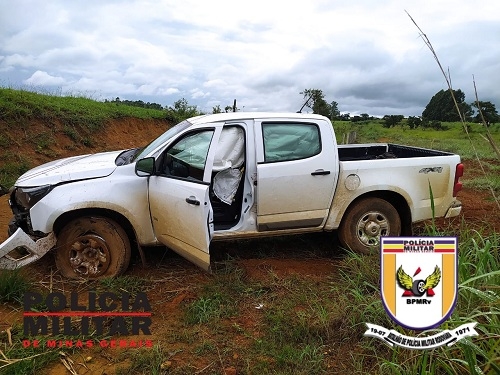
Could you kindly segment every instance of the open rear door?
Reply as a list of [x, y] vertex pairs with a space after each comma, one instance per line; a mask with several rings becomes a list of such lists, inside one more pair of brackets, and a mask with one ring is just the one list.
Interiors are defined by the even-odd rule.
[[187, 133], [174, 142], [162, 155], [158, 161], [159, 169], [155, 175], [150, 177], [149, 184], [149, 197], [151, 217], [155, 234], [159, 241], [205, 270], [210, 271], [209, 245], [213, 234], [213, 214], [209, 196], [210, 179], [215, 149], [210, 145], [215, 135], [219, 136], [220, 132], [212, 128], [199, 130]]

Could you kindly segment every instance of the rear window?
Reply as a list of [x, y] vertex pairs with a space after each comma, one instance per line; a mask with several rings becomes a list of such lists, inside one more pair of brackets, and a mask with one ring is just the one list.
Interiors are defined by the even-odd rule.
[[264, 148], [264, 162], [271, 162], [289, 161], [303, 159], [319, 154], [321, 151], [321, 140], [318, 126], [315, 124], [281, 123], [263, 123], [262, 128]]

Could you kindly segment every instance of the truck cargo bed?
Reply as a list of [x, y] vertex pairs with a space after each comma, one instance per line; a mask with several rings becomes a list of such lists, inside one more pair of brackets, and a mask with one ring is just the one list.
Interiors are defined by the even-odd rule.
[[452, 155], [449, 153], [436, 150], [401, 145], [393, 144], [360, 144], [356, 145], [339, 145], [338, 148], [340, 161], [365, 160], [396, 158], [409, 158], [424, 157], [437, 156]]

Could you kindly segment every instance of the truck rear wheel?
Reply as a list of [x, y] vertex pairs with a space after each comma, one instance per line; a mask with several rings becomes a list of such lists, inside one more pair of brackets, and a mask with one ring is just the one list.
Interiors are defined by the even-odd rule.
[[55, 258], [56, 265], [63, 276], [71, 279], [84, 278], [93, 279], [118, 276], [126, 270], [130, 262], [131, 250], [129, 238], [123, 228], [112, 219], [101, 217], [85, 216], [69, 222], [59, 233], [56, 247]]
[[399, 236], [401, 233], [401, 220], [399, 214], [392, 204], [383, 199], [379, 198], [370, 197], [361, 199], [349, 207], [342, 221], [338, 231], [340, 241], [346, 247], [357, 253], [364, 254], [379, 252], [380, 236]]

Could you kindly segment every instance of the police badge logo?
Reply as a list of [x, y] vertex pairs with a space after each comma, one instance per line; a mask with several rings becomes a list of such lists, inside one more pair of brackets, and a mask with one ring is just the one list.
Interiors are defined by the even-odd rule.
[[[421, 331], [437, 327], [451, 315], [456, 303], [458, 287], [457, 270], [458, 256], [457, 237], [381, 237], [381, 296], [385, 310], [394, 321], [405, 328]], [[450, 346], [465, 337], [477, 335], [474, 322], [465, 324], [453, 329], [443, 330], [434, 335], [413, 337], [404, 335], [393, 329], [387, 329], [378, 325], [366, 323], [368, 329], [363, 335], [377, 338], [392, 346], [398, 346], [410, 349], [430, 349], [445, 345]]]
[[457, 237], [382, 237], [381, 242], [381, 291], [383, 303], [387, 312], [393, 320], [403, 327], [415, 330], [424, 330], [437, 327], [450, 316], [456, 304], [458, 284], [457, 277]]

